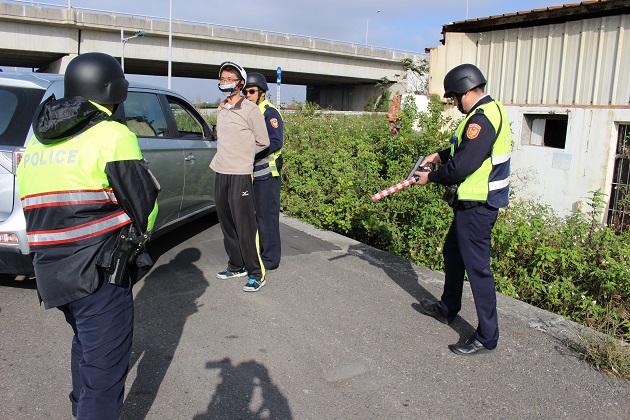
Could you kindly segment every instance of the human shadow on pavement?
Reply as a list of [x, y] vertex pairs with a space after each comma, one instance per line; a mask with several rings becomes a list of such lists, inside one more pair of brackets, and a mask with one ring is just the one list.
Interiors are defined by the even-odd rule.
[[152, 260], [156, 263], [162, 255], [179, 245], [217, 224], [218, 220], [215, 211], [209, 215], [197, 219], [175, 229], [159, 237], [151, 239], [147, 246], [147, 250]]
[[197, 312], [197, 300], [206, 290], [208, 283], [202, 271], [193, 264], [201, 258], [201, 252], [196, 248], [186, 248], [180, 252], [167, 264], [160, 266], [149, 274], [143, 281], [142, 287], [135, 297], [135, 317], [134, 336], [130, 368], [137, 364], [137, 374], [128, 392], [121, 415], [122, 419], [144, 419], [150, 410], [171, 363], [181, 339], [185, 324], [188, 318]]
[[[349, 256], [355, 256], [369, 263], [374, 266], [382, 269], [388, 277], [417, 301], [409, 305], [421, 316], [428, 316], [421, 313], [418, 309], [418, 303], [423, 297], [432, 300], [438, 300], [439, 296], [434, 296], [420, 285], [418, 274], [410, 261], [404, 258], [396, 256], [364, 244], [360, 243], [355, 245], [350, 245], [346, 254], [328, 259], [331, 261]], [[449, 326], [460, 335], [460, 341], [466, 340], [474, 333], [475, 329], [471, 324], [466, 321], [458, 314], [454, 321]]]
[[272, 419], [283, 420], [289, 420], [293, 418], [288, 402], [284, 396], [272, 382], [267, 369], [265, 366], [252, 360], [233, 365], [229, 357], [218, 361], [211, 361], [206, 363], [206, 369], [220, 369], [219, 373], [221, 381], [217, 386], [216, 391], [209, 404], [207, 412], [196, 415], [193, 420], [243, 419], [252, 420]]

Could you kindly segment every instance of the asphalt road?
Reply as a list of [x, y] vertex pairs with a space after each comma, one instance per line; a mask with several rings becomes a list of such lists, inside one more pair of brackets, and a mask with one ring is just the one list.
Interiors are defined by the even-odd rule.
[[[282, 216], [283, 259], [279, 269], [267, 275], [267, 285], [257, 293], [242, 293], [244, 279], [218, 280], [214, 274], [226, 267], [221, 231], [214, 218], [198, 221], [154, 241], [149, 249], [158, 260], [151, 273], [134, 288], [136, 315], [132, 363], [122, 419], [448, 419], [455, 418], [522, 419], [628, 419], [630, 411], [630, 385], [593, 370], [562, 343], [563, 338], [572, 335], [578, 327], [557, 316], [499, 295], [500, 343], [495, 353], [464, 357], [451, 353], [446, 346], [472, 334], [476, 319], [471, 293], [466, 288], [462, 313], [450, 327], [417, 313], [411, 305], [423, 297], [440, 296], [443, 275], [351, 240]], [[72, 419], [68, 394], [70, 390], [69, 356], [71, 332], [59, 311], [40, 308], [33, 281], [17, 283], [4, 277], [0, 282], [0, 419]]]

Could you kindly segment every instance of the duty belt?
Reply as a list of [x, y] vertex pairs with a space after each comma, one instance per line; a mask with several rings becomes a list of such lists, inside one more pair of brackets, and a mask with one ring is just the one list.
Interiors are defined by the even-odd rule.
[[465, 209], [469, 209], [484, 205], [485, 203], [486, 202], [478, 201], [459, 201], [458, 204], [461, 208]]

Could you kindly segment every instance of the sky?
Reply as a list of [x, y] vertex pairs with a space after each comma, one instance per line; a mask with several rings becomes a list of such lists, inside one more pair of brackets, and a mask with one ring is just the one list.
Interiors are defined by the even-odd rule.
[[[69, 1], [72, 7], [121, 12], [154, 17], [169, 18], [169, 7], [172, 1], [172, 19], [209, 23], [321, 38], [360, 44], [367, 43], [372, 46], [421, 53], [427, 48], [437, 47], [442, 36], [442, 26], [452, 22], [556, 6], [581, 1], [564, 2], [556, 0], [399, 0], [388, 2], [373, 0], [320, 0], [307, 2], [271, 0], [239, 0], [234, 2], [209, 0], [88, 0], [44, 0], [44, 3], [68, 6]], [[221, 97], [216, 80], [192, 80], [173, 77], [171, 87], [191, 100], [213, 101]], [[305, 88], [282, 85], [281, 92], [283, 102], [301, 101], [305, 100]], [[142, 81], [166, 87], [166, 78], [146, 76]], [[275, 99], [275, 83], [270, 83], [270, 97]]]

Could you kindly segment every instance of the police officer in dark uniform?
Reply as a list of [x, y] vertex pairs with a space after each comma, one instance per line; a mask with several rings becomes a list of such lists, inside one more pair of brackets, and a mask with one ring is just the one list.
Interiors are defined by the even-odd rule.
[[131, 285], [152, 264], [145, 253], [137, 257], [133, 266], [126, 266], [126, 257], [132, 260], [145, 236], [141, 235], [131, 254], [123, 252], [121, 246], [133, 228], [145, 233], [152, 229], [157, 211], [158, 186], [142, 157], [136, 136], [126, 126], [112, 119], [112, 113], [126, 99], [128, 85], [119, 62], [110, 55], [99, 53], [87, 53], [78, 56], [69, 63], [64, 78], [65, 97], [56, 101], [53, 96], [42, 104], [33, 123], [34, 136], [29, 140], [17, 174], [29, 245], [32, 253], [38, 292], [45, 308], [59, 308], [74, 331], [71, 354], [72, 391], [69, 396], [72, 403], [72, 414], [79, 419], [117, 419], [122, 407], [125, 381], [129, 367], [133, 329], [133, 301]]
[[473, 64], [461, 64], [447, 73], [444, 80], [445, 98], [452, 98], [459, 111], [466, 115], [451, 139], [451, 147], [426, 157], [423, 163], [443, 164], [438, 170], [431, 172], [416, 172], [419, 185], [434, 182], [448, 186], [457, 186], [457, 191], [451, 204], [454, 210], [454, 218], [444, 243], [445, 282], [443, 294], [437, 303], [423, 298], [416, 307], [421, 312], [447, 324], [451, 323], [460, 310], [465, 272], [468, 276], [478, 316], [478, 326], [471, 338], [448, 347], [457, 354], [468, 355], [491, 351], [496, 348], [499, 336], [494, 276], [490, 268], [490, 236], [500, 208], [508, 205], [511, 140], [511, 133], [506, 111], [503, 106], [484, 92], [486, 80], [481, 71]]
[[246, 98], [258, 105], [264, 116], [271, 146], [256, 155], [254, 166], [254, 194], [258, 226], [261, 237], [262, 257], [263, 264], [267, 270], [276, 269], [279, 265], [281, 257], [281, 245], [279, 227], [280, 197], [283, 136], [283, 121], [278, 109], [265, 98], [268, 87], [265, 77], [260, 73], [248, 73], [246, 85], [244, 89]]

